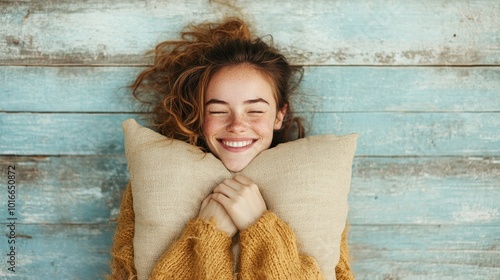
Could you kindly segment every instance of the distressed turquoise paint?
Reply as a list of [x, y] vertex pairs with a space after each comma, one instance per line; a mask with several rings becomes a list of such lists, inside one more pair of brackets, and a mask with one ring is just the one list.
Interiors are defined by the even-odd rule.
[[[43, 225], [19, 224], [16, 229], [18, 236], [16, 240], [17, 269], [15, 275], [6, 270], [6, 262], [5, 245], [2, 249], [0, 260], [3, 265], [0, 271], [0, 278], [5, 279], [104, 279], [104, 275], [109, 272], [109, 250], [114, 230], [114, 226], [110, 224], [94, 225], [69, 225], [51, 224]], [[6, 243], [4, 238], [0, 239]]]
[[[127, 165], [125, 157], [121, 156], [49, 157], [0, 157], [0, 170], [7, 170], [7, 165], [15, 165], [17, 176], [17, 196], [16, 205], [18, 222], [22, 223], [51, 224], [94, 224], [106, 222], [117, 214], [121, 200], [121, 194], [128, 181]], [[7, 209], [7, 200], [0, 200], [0, 209]]]
[[[311, 134], [338, 134], [359, 133], [357, 155], [388, 156], [414, 156], [418, 155], [435, 156], [456, 155], [454, 156], [473, 155], [495, 156], [500, 154], [500, 119], [496, 113], [333, 113], [317, 113], [313, 117]], [[38, 114], [20, 113], [16, 114], [0, 113], [0, 154], [49, 155], [65, 154], [74, 155], [107, 154], [120, 154], [124, 152], [122, 138], [121, 122], [126, 119], [139, 116], [128, 114]]]
[[[394, 67], [306, 67], [302, 91], [296, 98], [297, 110], [302, 111], [331, 112], [381, 112], [385, 111], [408, 112], [464, 112], [485, 112], [500, 111], [500, 69], [488, 67], [466, 68], [462, 67], [444, 68]], [[0, 80], [2, 84], [0, 111], [45, 112], [144, 112], [145, 108], [136, 101], [126, 87], [143, 68], [139, 67], [0, 67]]]
[[139, 72], [141, 68], [97, 67], [0, 67], [0, 80], [2, 87], [0, 94], [0, 111], [23, 112], [140, 112], [139, 102], [135, 102], [127, 87]]
[[[125, 87], [144, 66], [153, 60], [143, 54], [161, 40], [175, 38], [186, 22], [218, 18], [223, 14], [244, 14], [259, 35], [272, 34], [277, 46], [282, 47], [292, 63], [307, 65], [304, 84], [307, 100], [298, 100], [298, 109], [309, 115], [315, 110], [312, 133], [360, 133], [359, 146], [354, 164], [349, 205], [350, 239], [353, 267], [358, 279], [500, 279], [499, 180], [500, 75], [498, 67], [500, 63], [498, 1], [323, 1], [236, 1], [234, 9], [198, 0], [180, 1], [91, 1], [24, 2], [14, 1], [0, 3], [0, 126], [0, 169], [14, 162], [19, 169], [19, 264], [18, 279], [100, 279], [106, 271], [114, 226], [107, 221], [117, 214], [121, 193], [128, 179], [122, 144], [121, 120], [145, 111], [131, 98]], [[0, 268], [0, 278], [6, 278], [5, 270]], [[0, 200], [0, 207], [5, 208], [5, 200]], [[2, 171], [0, 181], [6, 179]]]
[[294, 63], [313, 65], [467, 65], [482, 64], [495, 65], [499, 63], [498, 34], [500, 3], [496, 1], [420, 1], [390, 2], [378, 0], [364, 1], [308, 1], [300, 3], [283, 0], [262, 2], [245, 0], [234, 3], [235, 9], [216, 4], [210, 5], [208, 1], [193, 0], [180, 2], [175, 0], [138, 2], [129, 0], [117, 2], [106, 1], [24, 2], [4, 2], [0, 3], [2, 34], [4, 47], [0, 48], [0, 64], [6, 65], [87, 64], [119, 64], [124, 65], [149, 63], [141, 54], [151, 49], [161, 40], [175, 38], [183, 26], [194, 20], [198, 22], [220, 18], [224, 15], [244, 15], [255, 27], [256, 33], [263, 36], [271, 33], [277, 45], [286, 51]]
[[[349, 223], [353, 225], [483, 225], [493, 226], [500, 224], [500, 210], [498, 206], [500, 171], [500, 158], [483, 159], [473, 158], [435, 157], [398, 158], [356, 157], [354, 163], [351, 188], [349, 199]], [[125, 156], [8, 157], [0, 157], [0, 169], [6, 170], [6, 166], [14, 164], [18, 173], [19, 198], [18, 203], [18, 218], [20, 223], [43, 223], [58, 224], [89, 223], [93, 224], [106, 222], [117, 214], [121, 198], [121, 193], [128, 181]], [[6, 209], [6, 200], [0, 200], [0, 209]]]

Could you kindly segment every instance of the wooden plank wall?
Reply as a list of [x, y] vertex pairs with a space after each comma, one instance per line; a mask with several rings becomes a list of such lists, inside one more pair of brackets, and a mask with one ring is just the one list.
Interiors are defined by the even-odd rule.
[[[117, 214], [122, 191], [128, 179], [120, 125], [125, 118], [141, 116], [144, 111], [135, 103], [125, 87], [151, 60], [143, 55], [163, 39], [174, 38], [186, 23], [217, 19], [225, 15], [240, 15], [247, 19], [258, 35], [272, 34], [276, 45], [284, 50], [293, 63], [305, 66], [304, 97], [297, 102], [304, 113], [311, 118], [312, 133], [360, 133], [354, 167], [350, 198], [350, 240], [354, 271], [359, 279], [500, 279], [500, 2], [495, 0], [351, 1], [310, 0], [306, 1], [229, 1], [225, 4], [209, 0], [169, 1], [136, 1], [66, 0], [62, 1], [0, 1], [0, 167], [1, 171], [0, 218], [6, 226], [10, 217], [16, 217], [16, 273], [8, 272], [9, 230], [4, 225], [0, 242], [0, 278], [29, 279], [99, 279], [106, 273], [114, 225], [110, 220]], [[15, 165], [16, 187], [15, 214], [9, 217], [7, 196], [8, 168]]]

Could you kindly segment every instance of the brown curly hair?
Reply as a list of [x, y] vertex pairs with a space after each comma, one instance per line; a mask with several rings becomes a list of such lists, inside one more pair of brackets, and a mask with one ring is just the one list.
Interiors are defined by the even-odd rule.
[[295, 117], [289, 101], [291, 94], [297, 90], [302, 77], [303, 71], [302, 67], [291, 66], [283, 55], [260, 38], [252, 36], [247, 24], [237, 18], [230, 18], [218, 23], [205, 23], [197, 25], [191, 25], [181, 33], [181, 39], [159, 43], [154, 51], [155, 57], [154, 65], [141, 72], [131, 87], [134, 97], [152, 106], [152, 125], [162, 134], [170, 138], [177, 139], [207, 149], [202, 130], [204, 115], [204, 102], [205, 92], [211, 77], [223, 67], [241, 64], [249, 64], [267, 77], [274, 90], [278, 110], [288, 105], [287, 112], [281, 129], [274, 132], [272, 147], [280, 143], [295, 139], [304, 137], [304, 128], [302, 119]]

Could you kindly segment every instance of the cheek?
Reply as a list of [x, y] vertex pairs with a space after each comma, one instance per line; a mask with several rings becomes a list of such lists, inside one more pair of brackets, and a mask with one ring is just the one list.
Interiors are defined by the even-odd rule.
[[257, 120], [253, 122], [252, 123], [252, 127], [255, 132], [262, 136], [271, 137], [273, 136], [274, 128], [274, 120], [270, 120], [272, 121], [265, 119], [267, 120]]
[[205, 137], [209, 137], [214, 134], [219, 130], [222, 125], [221, 122], [214, 118], [212, 118], [209, 116], [205, 118], [203, 125], [203, 133]]

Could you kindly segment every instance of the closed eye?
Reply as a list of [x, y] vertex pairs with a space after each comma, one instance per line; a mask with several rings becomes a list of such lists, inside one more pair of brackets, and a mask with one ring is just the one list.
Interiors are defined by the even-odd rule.
[[225, 114], [228, 112], [224, 111], [209, 111], [210, 114]]

